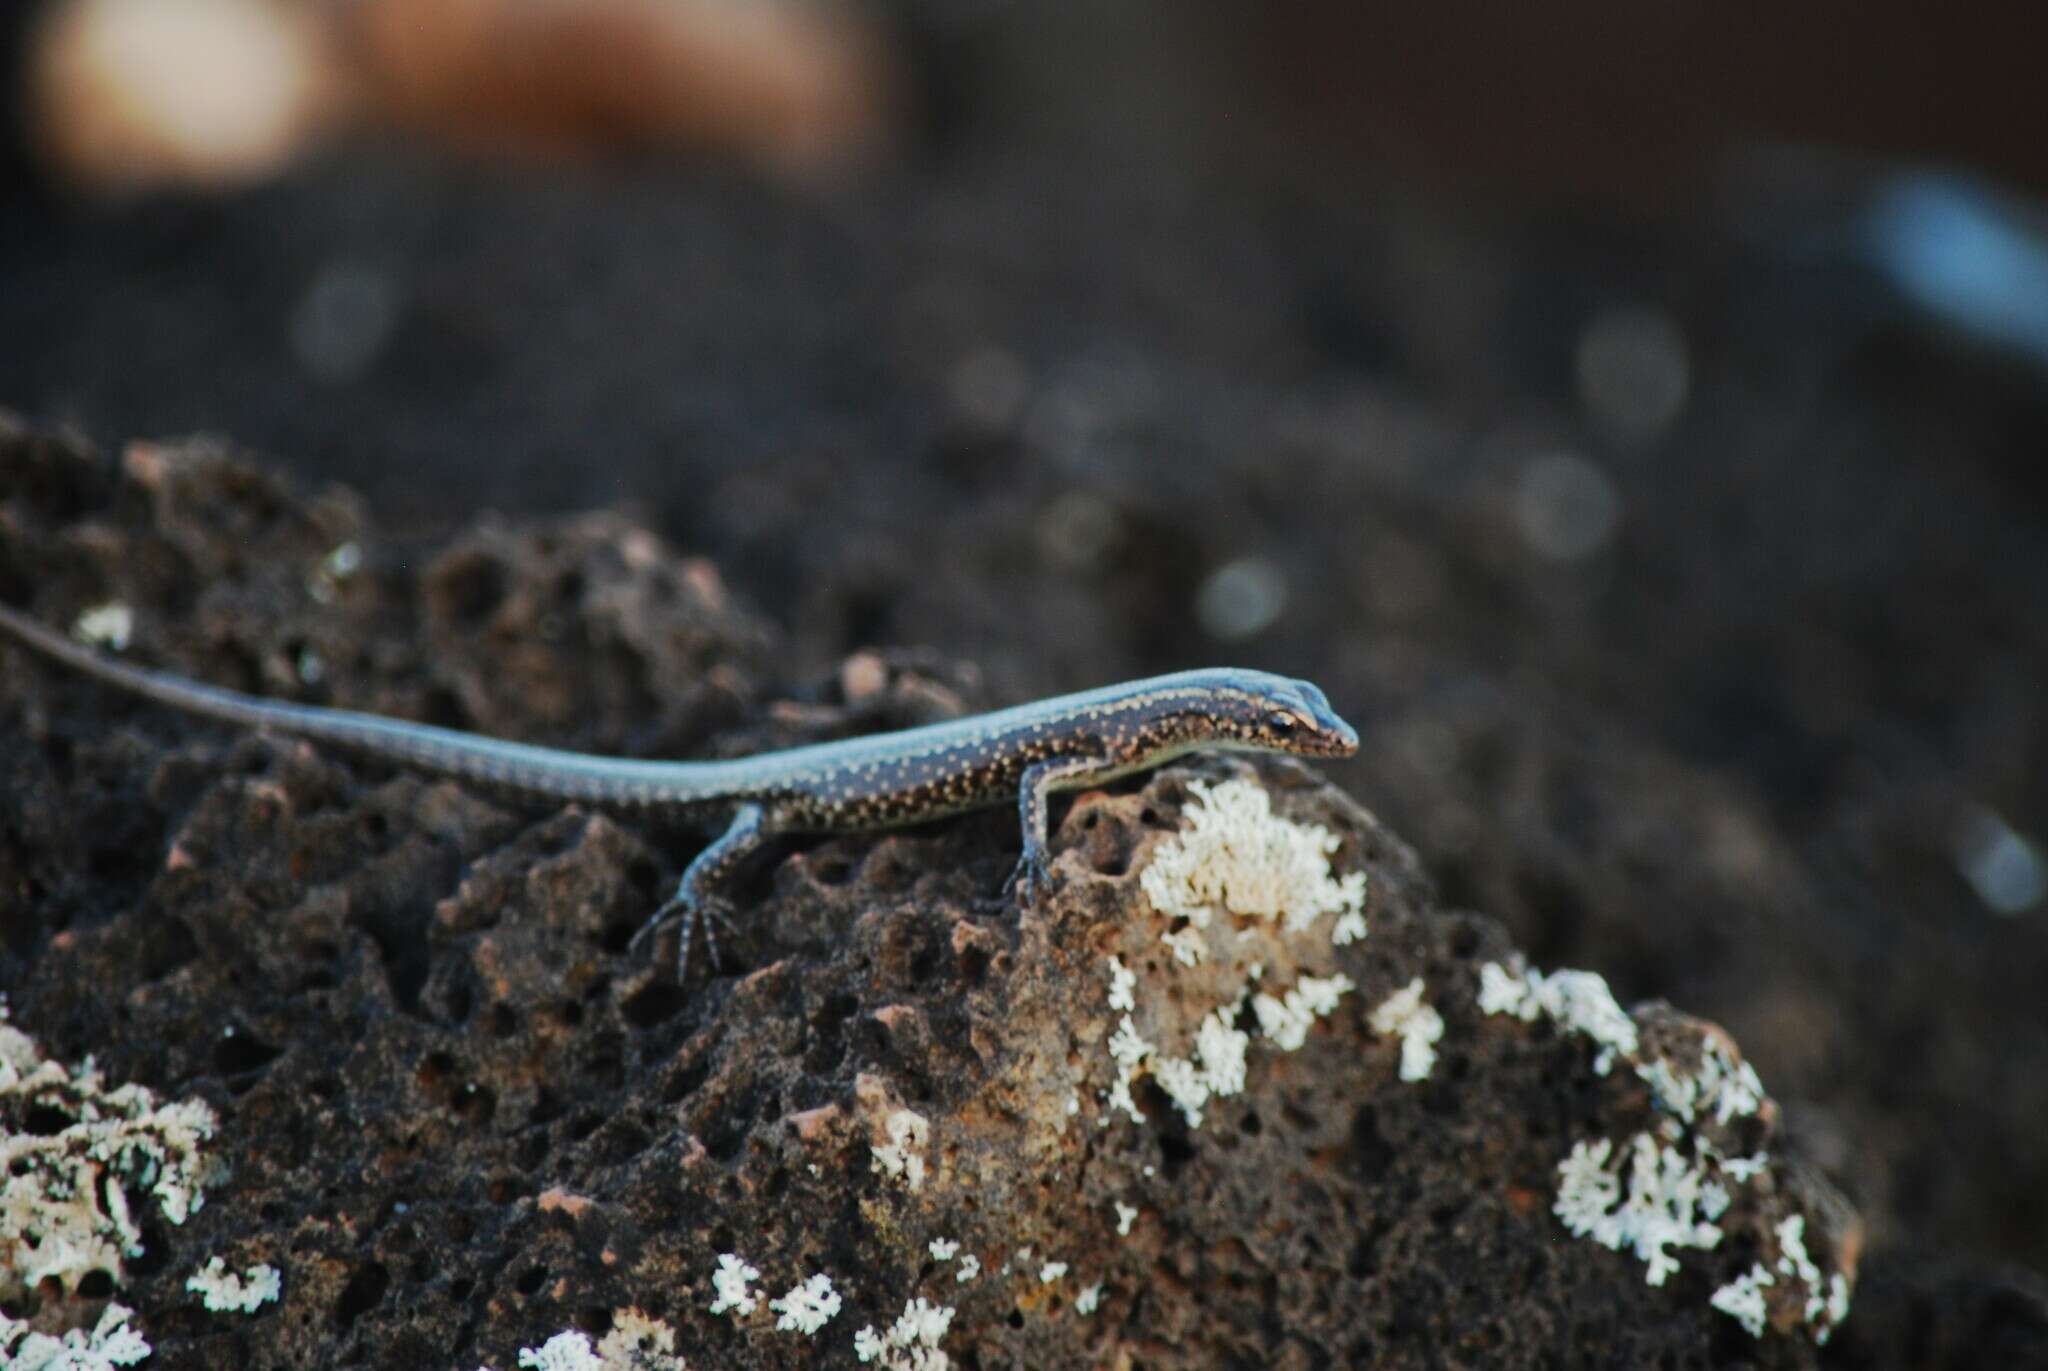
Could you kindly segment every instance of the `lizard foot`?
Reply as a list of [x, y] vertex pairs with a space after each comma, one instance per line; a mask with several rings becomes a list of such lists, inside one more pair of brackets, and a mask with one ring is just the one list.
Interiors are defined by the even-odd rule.
[[635, 948], [651, 934], [671, 923], [681, 923], [676, 977], [680, 985], [686, 983], [697, 930], [701, 925], [713, 975], [719, 974], [723, 969], [716, 928], [723, 925], [729, 934], [737, 932], [721, 903], [714, 900], [691, 899], [680, 891], [657, 909], [629, 941], [629, 950]]
[[1005, 886], [1015, 886], [1018, 904], [1028, 907], [1042, 894], [1049, 893], [1056, 885], [1048, 860], [1043, 853], [1035, 853], [1027, 850], [1020, 858]]

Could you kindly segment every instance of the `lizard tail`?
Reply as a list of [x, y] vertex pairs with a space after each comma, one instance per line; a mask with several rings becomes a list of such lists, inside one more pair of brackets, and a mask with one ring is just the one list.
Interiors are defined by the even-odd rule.
[[13, 637], [40, 654], [115, 688], [186, 712], [250, 728], [269, 730], [338, 745], [365, 755], [456, 778], [474, 780], [539, 798], [632, 806], [683, 803], [711, 777], [699, 774], [713, 764], [609, 758], [488, 738], [444, 728], [359, 712], [264, 699], [110, 659], [1, 604], [0, 634]]

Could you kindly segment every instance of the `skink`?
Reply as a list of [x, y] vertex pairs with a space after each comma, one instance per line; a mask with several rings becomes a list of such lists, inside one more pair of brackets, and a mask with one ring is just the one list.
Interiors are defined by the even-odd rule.
[[[1240, 668], [1205, 668], [1138, 680], [891, 733], [810, 745], [730, 760], [662, 761], [610, 757], [524, 744], [359, 712], [263, 699], [112, 660], [0, 605], [0, 629], [36, 651], [120, 689], [178, 709], [242, 726], [300, 736], [434, 774], [481, 782], [530, 797], [682, 819], [722, 830], [687, 866], [674, 893], [641, 932], [678, 917], [682, 922], [679, 976], [686, 976], [698, 914], [718, 912], [717, 887], [766, 842], [781, 835], [871, 830], [910, 825], [1016, 801], [1024, 843], [1017, 873], [1026, 899], [1047, 880], [1047, 806], [1051, 792], [1105, 782], [1203, 748], [1274, 751], [1313, 756], [1350, 756], [1358, 744], [1356, 732], [1333, 712], [1321, 689], [1306, 681]], [[716, 941], [706, 919], [707, 947], [716, 962]]]

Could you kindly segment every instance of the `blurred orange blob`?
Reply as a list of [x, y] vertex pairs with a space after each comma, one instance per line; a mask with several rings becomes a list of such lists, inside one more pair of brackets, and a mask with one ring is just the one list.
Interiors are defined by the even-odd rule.
[[739, 157], [781, 172], [809, 174], [833, 169], [877, 148], [888, 129], [893, 81], [888, 51], [869, 28], [832, 5], [755, 0], [55, 0], [35, 39], [30, 57], [30, 109], [39, 148], [60, 177], [88, 191], [115, 191], [157, 184], [223, 185], [267, 177], [337, 132], [377, 125], [472, 152], [576, 156], [627, 148], [676, 149]]
[[119, 190], [166, 182], [218, 185], [272, 175], [341, 115], [344, 86], [318, 15], [306, 8], [249, 0], [68, 0], [52, 6], [32, 45], [28, 87], [34, 134], [44, 157], [70, 181], [90, 189]]

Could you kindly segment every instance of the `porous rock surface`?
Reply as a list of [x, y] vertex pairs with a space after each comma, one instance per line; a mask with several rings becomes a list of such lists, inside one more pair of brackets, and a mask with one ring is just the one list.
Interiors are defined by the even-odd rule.
[[[1495, 923], [1438, 907], [1411, 851], [1356, 804], [1297, 764], [1199, 761], [1076, 798], [1058, 812], [1054, 891], [1026, 910], [1005, 896], [1016, 820], [1000, 812], [890, 834], [835, 837], [781, 852], [738, 891], [744, 932], [711, 982], [676, 985], [672, 938], [648, 953], [627, 943], [698, 844], [573, 807], [534, 814], [477, 791], [287, 740], [251, 737], [122, 698], [7, 648], [0, 663], [0, 991], [44, 1051], [215, 1109], [220, 1180], [183, 1226], [152, 1220], [119, 1289], [164, 1367], [505, 1367], [564, 1328], [600, 1335], [629, 1307], [668, 1322], [690, 1367], [846, 1366], [863, 1326], [886, 1330], [913, 1298], [955, 1310], [939, 1346], [956, 1367], [1806, 1366], [1817, 1358], [1800, 1297], [1781, 1284], [1759, 1339], [1707, 1303], [1713, 1291], [1781, 1255], [1775, 1233], [1794, 1215], [1819, 1266], [1853, 1276], [1859, 1228], [1825, 1180], [1783, 1153], [1732, 1198], [1721, 1241], [1654, 1288], [1636, 1257], [1572, 1238], [1552, 1212], [1560, 1163], [1579, 1141], [1675, 1130], [1646, 1084], [1582, 1034], [1481, 1009], [1482, 967], [1519, 964]], [[776, 634], [726, 596], [716, 577], [618, 516], [472, 528], [444, 549], [387, 545], [346, 495], [302, 499], [210, 446], [135, 447], [114, 461], [14, 427], [0, 434], [0, 597], [56, 624], [109, 601], [135, 610], [133, 658], [221, 684], [580, 748], [668, 756], [738, 754], [980, 708], [973, 675], [906, 658], [859, 658], [824, 682], [776, 680]], [[1234, 961], [1180, 967], [1140, 878], [1211, 783], [1255, 778], [1279, 817], [1334, 834], [1331, 871], [1365, 875], [1365, 938], [1247, 926]], [[1113, 1105], [1120, 992], [1144, 1036], [1181, 1052], [1230, 994], [1312, 973], [1347, 985], [1293, 1052], [1253, 1035], [1242, 1086], [1189, 1118], [1147, 1073], [1131, 1079], [1131, 1109]], [[252, 1315], [206, 1312], [183, 1282], [214, 1255], [283, 1272], [283, 1300]], [[1370, 1012], [1419, 977], [1444, 1026], [1426, 1079], [1401, 1079], [1402, 1042], [1371, 1027]], [[822, 1273], [843, 1305], [815, 1334], [778, 1329], [766, 1301]], [[1713, 1030], [1656, 1005], [1636, 1011], [1645, 1051], [1704, 1052]], [[94, 1280], [34, 1300], [38, 1327], [87, 1325], [111, 1290]], [[760, 1272], [753, 1314], [710, 1313], [719, 1256], [734, 1252]], [[1719, 1140], [1728, 1156], [1777, 1146], [1768, 1106]]]

